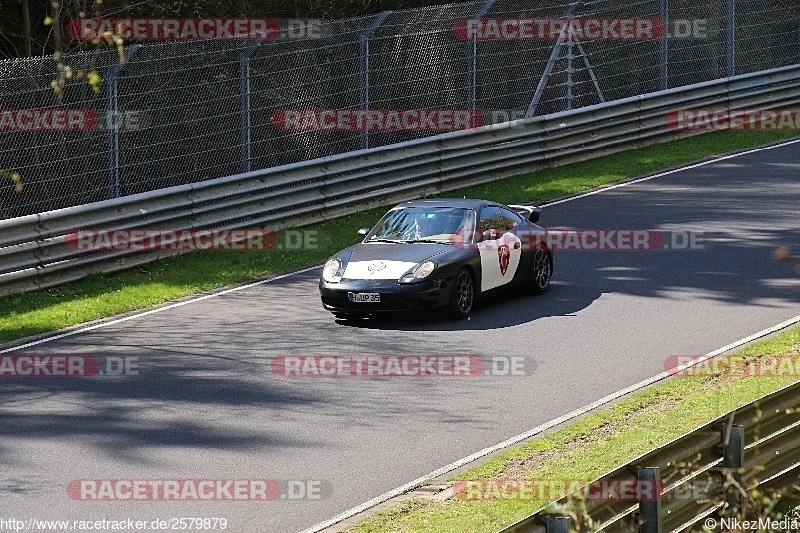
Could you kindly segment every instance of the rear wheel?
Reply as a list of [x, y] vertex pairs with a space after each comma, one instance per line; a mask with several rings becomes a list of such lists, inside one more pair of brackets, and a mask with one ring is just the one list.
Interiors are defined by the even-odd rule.
[[474, 303], [475, 293], [475, 285], [473, 277], [470, 271], [466, 268], [461, 268], [456, 274], [451, 291], [449, 306], [452, 315], [455, 319], [459, 320], [467, 318], [471, 312]]
[[551, 253], [546, 250], [537, 250], [534, 254], [529, 275], [527, 282], [528, 291], [533, 294], [541, 294], [545, 292], [550, 285], [553, 269], [553, 262]]

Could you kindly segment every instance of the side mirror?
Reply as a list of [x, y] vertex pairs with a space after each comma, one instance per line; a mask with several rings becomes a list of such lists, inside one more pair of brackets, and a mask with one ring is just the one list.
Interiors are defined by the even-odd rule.
[[358, 235], [364, 237], [369, 233], [370, 229], [371, 228], [362, 228], [357, 231]]

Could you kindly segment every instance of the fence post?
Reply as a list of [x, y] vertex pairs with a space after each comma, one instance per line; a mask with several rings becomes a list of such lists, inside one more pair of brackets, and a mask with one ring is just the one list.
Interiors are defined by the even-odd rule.
[[[731, 425], [730, 430], [723, 444], [723, 469], [724, 475], [729, 475], [731, 480], [736, 484], [741, 485], [742, 477], [742, 470], [744, 467], [744, 429], [743, 425]], [[730, 507], [734, 507], [741, 510], [741, 497], [738, 488], [734, 486], [730, 488], [726, 491], [726, 499]], [[723, 433], [727, 432], [728, 427], [726, 424], [723, 428]]]
[[546, 520], [546, 533], [568, 533], [569, 529], [570, 521], [569, 517], [565, 516], [548, 516]]
[[727, 76], [730, 77], [735, 76], [735, 0], [727, 0], [726, 34], [727, 42]]
[[669, 20], [668, 7], [669, 9], [668, 0], [661, 0], [661, 6], [660, 15], [664, 30], [660, 42], [660, 49], [659, 60], [660, 70], [659, 74], [660, 84], [660, 90], [664, 90], [668, 89], [668, 46], [669, 42], [668, 31]]
[[479, 10], [467, 23], [466, 32], [467, 30], [468, 47], [467, 62], [468, 70], [467, 74], [468, 96], [467, 108], [471, 113], [470, 126], [473, 127], [477, 126], [476, 119], [477, 83], [477, 40], [475, 35], [470, 33], [470, 22], [479, 19], [485, 15], [494, 3], [495, 0], [486, 0]]
[[240, 54], [240, 103], [241, 125], [242, 149], [242, 172], [245, 173], [251, 171], [251, 95], [250, 72], [250, 59], [252, 55], [262, 43], [264, 39], [259, 39], [248, 45]]
[[365, 113], [369, 110], [370, 101], [369, 96], [370, 81], [369, 76], [369, 38], [393, 11], [384, 11], [379, 13], [369, 26], [361, 33], [359, 43], [359, 65], [360, 109], [362, 113], [359, 125], [359, 145], [360, 149], [365, 149], [369, 147], [368, 134], [366, 127]]
[[637, 481], [640, 488], [644, 481], [650, 489], [650, 494], [654, 495], [654, 499], [639, 499], [639, 520], [640, 522], [639, 533], [661, 533], [661, 503], [660, 492], [661, 488], [660, 469], [657, 467], [639, 467], [637, 470]]
[[110, 67], [107, 79], [107, 104], [106, 127], [108, 128], [109, 140], [109, 199], [120, 197], [119, 174], [119, 113], [118, 90], [118, 77], [127, 60], [131, 59], [142, 45], [134, 44], [127, 49], [123, 59], [119, 62]]

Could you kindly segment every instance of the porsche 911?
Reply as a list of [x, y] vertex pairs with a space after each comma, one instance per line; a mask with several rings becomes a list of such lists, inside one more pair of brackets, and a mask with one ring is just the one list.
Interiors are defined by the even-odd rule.
[[373, 228], [359, 230], [362, 241], [339, 252], [325, 263], [319, 284], [322, 305], [339, 319], [351, 320], [387, 312], [445, 308], [456, 320], [469, 317], [477, 298], [504, 290], [523, 290], [530, 294], [542, 294], [548, 289], [553, 271], [553, 255], [546, 242], [547, 231], [537, 225], [542, 208], [520, 205], [508, 206], [488, 201], [461, 199], [426, 199], [401, 203], [387, 212]]

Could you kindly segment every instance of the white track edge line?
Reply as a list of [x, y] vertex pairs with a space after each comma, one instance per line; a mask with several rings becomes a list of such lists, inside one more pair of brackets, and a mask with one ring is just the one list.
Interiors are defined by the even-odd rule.
[[662, 172], [652, 175], [604, 187], [596, 190], [543, 204], [542, 207], [547, 207], [594, 195], [603, 192], [621, 187], [639, 183], [653, 179], [704, 166], [726, 160], [766, 150], [782, 147], [800, 142], [800, 139], [795, 139], [783, 143], [757, 148], [747, 150], [719, 157], [714, 159], [693, 164]]
[[[286, 274], [216, 292], [199, 297], [157, 308], [118, 319], [107, 321], [59, 334], [16, 346], [0, 350], [0, 354], [12, 352], [68, 337], [134, 319], [219, 296], [261, 285], [310, 271], [321, 267], [323, 265], [317, 265]], [[547, 203], [543, 207], [551, 206], [575, 200], [617, 188], [630, 185], [703, 166], [728, 159], [798, 143], [800, 139], [790, 141], [763, 147], [743, 151], [649, 176], [608, 186], [603, 188], [567, 198]]]
[[101, 322], [93, 325], [55, 335], [20, 345], [0, 350], [0, 354], [16, 351], [71, 336], [146, 316], [208, 299], [276, 281], [299, 274], [311, 271], [319, 268], [323, 265], [317, 265], [288, 273], [239, 286], [234, 287], [202, 296], [156, 308], [143, 312], [113, 320]]
[[[524, 433], [517, 435], [495, 445], [484, 449], [456, 461], [350, 509], [328, 520], [301, 531], [301, 533], [317, 533], [386, 501], [421, 486], [425, 481], [441, 476], [475, 460], [507, 447], [511, 446], [613, 401], [625, 395], [653, 384], [675, 374], [666, 371], [604, 397], [592, 403], [536, 427]], [[698, 364], [710, 358], [721, 354], [800, 322], [800, 314], [790, 319], [734, 342], [707, 354], [689, 365], [680, 367], [681, 369]]]

